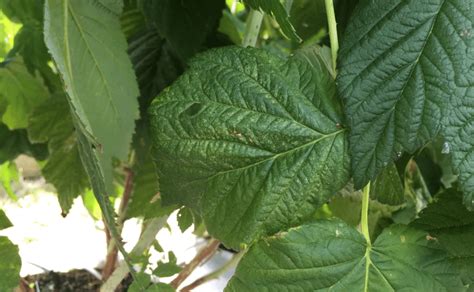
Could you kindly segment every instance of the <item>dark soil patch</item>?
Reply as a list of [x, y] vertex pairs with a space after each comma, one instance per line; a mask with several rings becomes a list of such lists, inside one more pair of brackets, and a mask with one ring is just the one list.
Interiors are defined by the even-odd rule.
[[[23, 282], [24, 284], [21, 290], [26, 291], [56, 292], [74, 292], [78, 291], [85, 292], [94, 292], [99, 291], [102, 282], [95, 277], [89, 272], [85, 270], [73, 270], [66, 273], [61, 273], [51, 272], [25, 277]], [[127, 290], [132, 281], [131, 277], [124, 279], [124, 280], [116, 291], [121, 292]]]

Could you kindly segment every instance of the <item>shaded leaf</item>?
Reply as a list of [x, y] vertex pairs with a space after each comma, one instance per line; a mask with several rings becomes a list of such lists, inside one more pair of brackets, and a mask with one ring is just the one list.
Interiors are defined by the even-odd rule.
[[143, 13], [147, 19], [159, 33], [162, 37], [168, 41], [173, 49], [184, 61], [202, 49], [205, 41], [217, 28], [222, 12], [225, 7], [225, 0], [209, 0], [205, 1], [185, 0], [176, 1], [174, 0], [143, 0], [142, 5]]
[[285, 60], [253, 48], [230, 47], [222, 49], [216, 49], [203, 54], [191, 61], [190, 69], [154, 101], [150, 112], [152, 116], [151, 127], [155, 149], [154, 156], [159, 171], [161, 194], [166, 204], [179, 203], [200, 210], [209, 233], [236, 250], [243, 243], [249, 243], [260, 236], [274, 233], [293, 225], [307, 218], [347, 182], [349, 158], [346, 149], [347, 145], [338, 110], [339, 106], [334, 97], [334, 82], [322, 63], [315, 67], [305, 60], [296, 57]]
[[241, 260], [234, 276], [226, 287], [226, 291], [258, 291], [264, 289], [268, 291], [423, 291], [462, 291], [463, 287], [457, 274], [448, 261], [446, 253], [436, 242], [426, 239], [426, 233], [401, 225], [389, 227], [379, 236], [372, 246], [368, 246], [363, 236], [355, 229], [338, 220], [332, 221], [323, 220], [291, 229], [256, 243]]
[[59, 202], [64, 214], [67, 214], [72, 205], [74, 199], [82, 193], [89, 186], [87, 176], [81, 162], [77, 144], [77, 139], [68, 103], [65, 95], [59, 94], [53, 96], [34, 110], [30, 117], [28, 129], [28, 134], [31, 141], [36, 142], [48, 143], [50, 153], [50, 157], [42, 169], [42, 174], [48, 182], [54, 185], [57, 191]]
[[462, 193], [452, 189], [444, 192], [437, 196], [436, 201], [421, 212], [418, 219], [412, 223], [413, 226], [423, 230], [429, 232], [429, 238], [434, 241], [439, 242], [448, 252], [450, 260], [456, 268], [460, 271], [464, 284], [474, 285], [474, 250], [472, 247], [474, 243], [474, 212], [469, 212], [462, 203]]
[[371, 188], [370, 193], [370, 197], [384, 204], [393, 205], [398, 205], [402, 204], [405, 200], [404, 195], [404, 191], [402, 183], [396, 167], [394, 163], [389, 163], [391, 164], [382, 170], [375, 180]]

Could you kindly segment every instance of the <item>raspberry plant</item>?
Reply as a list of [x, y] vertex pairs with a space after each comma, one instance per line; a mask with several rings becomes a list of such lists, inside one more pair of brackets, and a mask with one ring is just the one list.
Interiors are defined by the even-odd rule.
[[[55, 187], [65, 216], [76, 197], [82, 195], [87, 204], [98, 204], [112, 244], [104, 273], [104, 291], [112, 291], [130, 270], [135, 280], [130, 290], [189, 290], [218, 276], [220, 270], [185, 288], [181, 285], [196, 263], [205, 260], [205, 252], [215, 250], [220, 243], [238, 253], [225, 268], [239, 262], [225, 291], [467, 291], [474, 286], [474, 83], [474, 2], [467, 0], [323, 0], [176, 1], [169, 0], [0, 0], [0, 34], [7, 36], [17, 30], [13, 43], [6, 37], [0, 51], [4, 60], [0, 66], [0, 157], [2, 177], [12, 176], [12, 159], [23, 153], [42, 161], [42, 175]], [[169, 285], [154, 281], [136, 268], [169, 214], [177, 208], [180, 227], [186, 229], [193, 223], [215, 239], [183, 270], [173, 261], [158, 264], [154, 274], [161, 277], [179, 274]], [[20, 262], [15, 246], [6, 238], [0, 236], [0, 288], [7, 291], [17, 285]], [[124, 249], [119, 235], [124, 220], [134, 217], [144, 218], [142, 237], [129, 255]], [[124, 256], [125, 264], [115, 265], [117, 248]], [[0, 228], [12, 225], [2, 211]], [[120, 209], [114, 209], [111, 202], [121, 196]], [[7, 179], [2, 180], [13, 199]]]

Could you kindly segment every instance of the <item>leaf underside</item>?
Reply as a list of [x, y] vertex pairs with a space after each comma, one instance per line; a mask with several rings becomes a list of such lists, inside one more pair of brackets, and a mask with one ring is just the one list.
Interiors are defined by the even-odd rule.
[[[467, 181], [467, 188], [473, 188], [472, 148], [473, 114], [472, 107], [472, 89], [473, 71], [466, 70], [466, 64], [472, 64], [472, 29], [474, 14], [471, 0], [426, 0], [394, 1], [388, 0], [376, 1], [362, 0], [356, 9], [348, 26], [340, 53], [339, 94], [345, 101], [345, 108], [351, 128], [350, 139], [353, 175], [356, 188], [361, 188], [369, 181], [375, 179], [378, 173], [403, 150], [412, 152], [439, 134], [448, 116], [450, 126], [448, 133], [458, 132], [457, 141], [452, 141], [453, 151], [471, 149], [464, 160], [454, 153], [454, 163], [461, 171], [461, 181]], [[449, 113], [451, 99], [468, 107], [458, 110], [454, 117]]]
[[271, 234], [296, 224], [311, 215], [314, 211], [347, 182], [349, 162], [345, 132], [341, 127], [341, 117], [338, 104], [334, 97], [334, 83], [324, 65], [318, 63], [315, 68], [304, 58], [296, 56], [287, 60], [276, 57], [258, 49], [231, 47], [209, 51], [192, 60], [188, 71], [154, 101], [151, 108], [154, 155], [159, 172], [161, 193], [165, 203], [180, 203], [200, 210], [210, 233], [237, 250], [242, 242], [247, 244], [262, 235]]
[[428, 240], [425, 233], [405, 226], [395, 225], [388, 228], [380, 235], [372, 246], [368, 247], [364, 237], [357, 230], [338, 220], [332, 221], [323, 220], [307, 224], [262, 240], [251, 247], [239, 264], [235, 274], [224, 291], [262, 291], [262, 286], [267, 291], [433, 291], [461, 291], [463, 286], [455, 271], [448, 261], [446, 253], [435, 241]]

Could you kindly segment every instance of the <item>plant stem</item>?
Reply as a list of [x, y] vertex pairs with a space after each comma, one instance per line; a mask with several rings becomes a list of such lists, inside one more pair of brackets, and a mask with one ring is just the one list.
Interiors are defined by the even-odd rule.
[[362, 198], [361, 219], [361, 231], [365, 238], [368, 246], [371, 246], [371, 243], [369, 231], [368, 220], [369, 203], [370, 197], [370, 182], [364, 187], [363, 192]]
[[[125, 216], [125, 211], [126, 211], [133, 187], [133, 181], [134, 175], [131, 169], [125, 168], [126, 175], [124, 189], [118, 213], [119, 215], [117, 222], [119, 232], [121, 232]], [[102, 273], [102, 279], [107, 280], [113, 272], [116, 266], [118, 258], [118, 251], [117, 247], [114, 242], [115, 241], [110, 240], [111, 238], [109, 230], [106, 227], [106, 232], [108, 247], [108, 252], [105, 264]]]
[[334, 9], [333, 0], [325, 0], [325, 4], [328, 23], [331, 48], [332, 62], [334, 72], [336, 72], [337, 60], [337, 54], [339, 47], [337, 31], [337, 26]]
[[176, 290], [188, 277], [201, 263], [212, 257], [220, 245], [219, 241], [215, 239], [211, 239], [209, 243], [202, 249], [198, 252], [196, 256], [192, 259], [190, 263], [188, 263], [178, 275], [170, 284]]
[[263, 18], [263, 13], [257, 10], [251, 9], [249, 15], [247, 19], [246, 28], [244, 34], [244, 36], [242, 46], [245, 47], [252, 46], [250, 47], [255, 47], [257, 42], [262, 22]]
[[[133, 249], [130, 253], [131, 256], [138, 256], [140, 255], [151, 246], [155, 239], [156, 235], [163, 226], [165, 226], [167, 220], [167, 216], [163, 216], [163, 217], [151, 219], [151, 220], [144, 223], [145, 227], [138, 241]], [[112, 274], [108, 279], [102, 286], [100, 291], [105, 292], [111, 291], [115, 291], [122, 281], [129, 273], [128, 266], [124, 261], [118, 267]]]
[[245, 251], [241, 251], [233, 256], [231, 260], [230, 260], [221, 267], [213, 272], [206, 275], [198, 279], [191, 284], [181, 289], [181, 292], [188, 292], [197, 287], [207, 282], [218, 278], [225, 273], [231, 268], [237, 265], [238, 263], [245, 253]]

